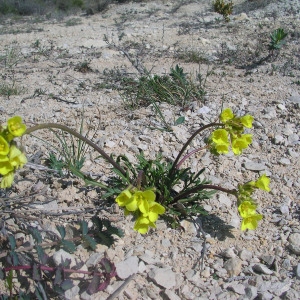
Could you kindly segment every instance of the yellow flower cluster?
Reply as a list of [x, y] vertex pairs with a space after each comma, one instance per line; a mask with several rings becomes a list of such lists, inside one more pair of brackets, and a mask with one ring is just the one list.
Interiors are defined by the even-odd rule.
[[243, 134], [245, 128], [252, 128], [253, 117], [251, 115], [247, 115], [240, 117], [235, 116], [230, 108], [225, 108], [227, 109], [223, 110], [220, 116], [220, 121], [224, 124], [224, 128], [213, 131], [209, 139], [209, 142], [211, 146], [211, 152], [215, 154], [221, 154], [228, 153], [230, 144], [231, 144], [232, 150], [235, 155], [241, 154], [243, 149], [247, 148], [252, 142], [252, 134]]
[[150, 227], [156, 228], [155, 223], [159, 215], [165, 213], [165, 208], [161, 205], [159, 203], [155, 202], [156, 196], [153, 190], [149, 189], [149, 190], [142, 191], [132, 188], [134, 189], [127, 189], [122, 192], [117, 196], [116, 201], [120, 207], [125, 207], [125, 215], [130, 213], [134, 214], [137, 218], [133, 229], [143, 234], [147, 233]]
[[238, 197], [238, 210], [242, 219], [241, 229], [244, 230], [248, 229], [253, 230], [257, 228], [258, 222], [264, 217], [260, 214], [256, 214], [257, 205], [251, 197], [252, 194], [255, 189], [258, 188], [269, 192], [270, 190], [269, 186], [270, 180], [266, 175], [262, 175], [257, 181], [251, 181], [243, 185], [240, 185], [238, 189], [239, 190]]
[[0, 171], [1, 179], [0, 188], [6, 188], [11, 186], [14, 178], [14, 171], [22, 166], [27, 163], [26, 157], [17, 146], [14, 140], [15, 137], [19, 137], [23, 135], [26, 130], [26, 125], [22, 122], [22, 118], [18, 116], [14, 116], [7, 121], [7, 125], [0, 127]]

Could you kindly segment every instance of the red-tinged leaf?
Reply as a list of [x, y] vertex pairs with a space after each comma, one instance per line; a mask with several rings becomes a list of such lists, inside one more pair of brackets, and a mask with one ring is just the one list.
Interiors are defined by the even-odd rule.
[[104, 271], [108, 274], [109, 274], [110, 277], [112, 277], [116, 276], [116, 268], [114, 264], [115, 263], [110, 262], [107, 258], [102, 258], [100, 262], [100, 263], [104, 269]]
[[102, 291], [106, 289], [110, 282], [110, 278], [105, 278], [107, 279], [103, 281], [98, 287], [97, 291]]
[[95, 275], [94, 276], [91, 281], [87, 289], [87, 293], [91, 295], [97, 292], [98, 291], [98, 287], [100, 284], [100, 282], [101, 278], [99, 276]]

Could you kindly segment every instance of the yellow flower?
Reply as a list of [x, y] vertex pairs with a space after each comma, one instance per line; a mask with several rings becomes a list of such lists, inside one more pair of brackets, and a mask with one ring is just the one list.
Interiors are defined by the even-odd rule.
[[135, 230], [143, 234], [147, 233], [149, 229], [149, 226], [155, 228], [157, 228], [156, 227], [155, 223], [151, 222], [148, 217], [140, 216], [136, 221], [134, 226], [134, 230]]
[[229, 108], [225, 108], [227, 109], [224, 109], [220, 115], [220, 119], [222, 123], [226, 123], [228, 121], [234, 118], [234, 115], [231, 109]]
[[127, 204], [125, 205], [127, 210], [130, 211], [136, 211], [138, 208], [143, 214], [147, 214], [149, 211], [149, 205], [150, 203], [155, 201], [156, 196], [154, 192], [151, 190], [147, 190], [143, 191], [136, 191], [133, 196]]
[[0, 188], [2, 188], [2, 189], [11, 187], [11, 186], [13, 182], [14, 176], [14, 172], [10, 172], [8, 173], [2, 177], [1, 183], [0, 184]]
[[241, 230], [245, 230], [247, 229], [252, 230], [256, 229], [258, 225], [258, 221], [262, 219], [263, 217], [262, 215], [258, 214], [254, 214], [242, 219]]
[[261, 176], [260, 176], [256, 182], [255, 181], [255, 186], [260, 189], [264, 190], [268, 192], [270, 191], [269, 184], [270, 184], [270, 180], [265, 174]]
[[150, 221], [150, 222], [154, 222], [158, 219], [158, 215], [161, 214], [163, 214], [165, 212], [165, 208], [163, 206], [156, 202], [151, 202], [149, 206], [149, 211], [147, 213], [143, 214], [144, 217], [148, 217]]
[[239, 118], [240, 121], [243, 125], [244, 126], [248, 128], [252, 128], [252, 123], [254, 119], [253, 116], [249, 115], [245, 115], [245, 116]]
[[9, 160], [12, 166], [16, 168], [24, 167], [22, 166], [27, 163], [27, 160], [25, 155], [14, 145], [12, 145], [10, 149], [9, 158]]
[[[212, 150], [211, 148], [212, 153], [216, 154], [218, 153], [221, 154], [225, 154], [229, 152], [229, 144], [214, 144]], [[216, 151], [217, 153], [215, 153]]]
[[242, 150], [248, 147], [248, 141], [243, 138], [237, 138], [232, 141], [232, 150], [235, 155], [240, 155], [242, 152]]
[[127, 189], [123, 191], [117, 196], [116, 201], [120, 207], [126, 206], [126, 205], [130, 200], [132, 196], [132, 193], [128, 190], [130, 189]]
[[9, 145], [5, 138], [1, 136], [0, 137], [0, 155], [7, 155], [9, 152]]
[[0, 174], [2, 175], [6, 175], [10, 172], [14, 170], [14, 168], [10, 162], [7, 156], [6, 155], [7, 160], [5, 160], [1, 159], [0, 162]]
[[211, 136], [212, 141], [217, 144], [228, 144], [228, 132], [224, 129], [218, 129], [214, 131], [213, 132]]
[[250, 201], [244, 201], [239, 205], [238, 210], [242, 218], [245, 218], [256, 214], [256, 211], [257, 205]]
[[15, 116], [11, 118], [7, 121], [7, 128], [10, 133], [15, 137], [18, 137], [23, 135], [26, 130], [26, 126], [23, 122], [22, 124], [22, 118], [19, 116]]

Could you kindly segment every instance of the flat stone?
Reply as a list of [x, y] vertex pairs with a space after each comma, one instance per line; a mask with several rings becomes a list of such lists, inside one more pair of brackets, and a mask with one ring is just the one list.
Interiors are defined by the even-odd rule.
[[116, 271], [118, 275], [121, 279], [125, 279], [129, 277], [129, 276], [138, 272], [138, 268], [139, 268], [138, 264], [139, 260], [137, 256], [131, 256], [125, 260], [115, 264], [116, 268]]
[[252, 252], [246, 249], [244, 249], [240, 251], [238, 255], [239, 255], [240, 258], [244, 261], [250, 261], [253, 255]]
[[290, 165], [291, 163], [291, 161], [287, 158], [281, 158], [279, 161], [280, 164], [285, 165]]
[[245, 286], [242, 284], [237, 283], [233, 283], [231, 284], [226, 288], [229, 290], [231, 290], [238, 294], [243, 295], [245, 295]]
[[265, 265], [261, 264], [256, 264], [252, 267], [253, 269], [253, 270], [259, 273], [260, 273], [264, 274], [269, 275], [273, 274], [273, 271], [266, 267]]
[[290, 101], [296, 103], [300, 103], [300, 95], [298, 96], [292, 96], [287, 99]]
[[247, 297], [247, 299], [252, 300], [256, 298], [257, 296], [257, 287], [249, 285], [249, 286], [245, 288], [245, 294]]
[[225, 268], [230, 277], [234, 276], [238, 276], [240, 273], [242, 269], [242, 262], [239, 258], [235, 257], [230, 259], [225, 262], [223, 267]]
[[262, 163], [258, 163], [249, 161], [244, 163], [244, 167], [248, 170], [255, 171], [262, 171], [266, 169], [266, 166]]
[[288, 246], [290, 250], [294, 253], [298, 255], [300, 254], [300, 233], [294, 233], [290, 235], [288, 239], [289, 243], [289, 245]]
[[226, 258], [232, 258], [236, 257], [236, 252], [235, 254], [234, 248], [228, 248], [224, 249], [221, 253], [222, 256]]
[[271, 255], [264, 255], [260, 257], [262, 258], [261, 259], [269, 266], [271, 266], [273, 263], [275, 259], [275, 256]]
[[167, 290], [169, 289], [165, 290], [163, 294], [167, 297], [168, 300], [180, 300], [182, 299], [171, 290]]
[[296, 276], [299, 280], [300, 278], [300, 263], [298, 263], [296, 269]]
[[167, 289], [170, 289], [176, 285], [176, 274], [169, 268], [160, 268], [156, 267], [151, 270], [148, 275], [155, 283]]
[[100, 253], [96, 252], [98, 253], [93, 253], [86, 262], [87, 263], [85, 263], [87, 267], [91, 267], [96, 266], [96, 265], [101, 259], [104, 255], [104, 253]]

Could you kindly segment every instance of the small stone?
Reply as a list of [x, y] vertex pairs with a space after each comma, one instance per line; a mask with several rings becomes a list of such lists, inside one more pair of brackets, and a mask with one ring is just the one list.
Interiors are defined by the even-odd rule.
[[295, 151], [294, 151], [290, 148], [288, 148], [288, 155], [289, 155], [294, 158], [295, 158], [299, 157], [299, 153]]
[[294, 289], [289, 289], [282, 297], [281, 295], [281, 299], [286, 300], [291, 300], [300, 299], [300, 295], [299, 292]]
[[276, 248], [275, 251], [275, 255], [279, 257], [282, 257], [283, 253], [283, 248], [280, 246]]
[[170, 289], [176, 285], [176, 278], [175, 274], [171, 269], [167, 268], [161, 268], [155, 267], [148, 274], [151, 279], [157, 284], [167, 289]]
[[280, 206], [280, 210], [282, 214], [287, 215], [289, 214], [289, 206], [285, 204], [284, 204]]
[[298, 255], [300, 254], [300, 233], [294, 233], [289, 236], [288, 240], [290, 244], [288, 246], [291, 251]]
[[129, 277], [129, 276], [138, 272], [138, 263], [139, 261], [137, 256], [131, 256], [125, 260], [115, 264], [116, 268], [116, 271], [118, 275], [121, 279], [125, 279]]
[[270, 300], [274, 298], [274, 295], [267, 291], [263, 292], [259, 292], [258, 295], [258, 299], [263, 300]]
[[181, 300], [181, 298], [172, 291], [167, 289], [167, 291], [166, 289], [163, 293], [166, 297], [168, 300]]
[[257, 296], [257, 287], [249, 285], [249, 286], [245, 288], [245, 294], [247, 297], [247, 299], [252, 300], [256, 298]]
[[292, 134], [288, 136], [288, 141], [289, 145], [295, 145], [299, 143], [299, 135], [297, 134]]
[[263, 255], [262, 257], [261, 255], [261, 259], [269, 266], [271, 266], [273, 263], [275, 259], [275, 256], [269, 255]]
[[244, 249], [239, 252], [239, 257], [244, 261], [250, 261], [252, 257], [252, 252], [246, 249]]
[[224, 263], [224, 270], [225, 268], [230, 277], [234, 276], [238, 276], [240, 273], [242, 269], [242, 262], [239, 258], [235, 257], [228, 260]]
[[184, 219], [184, 220], [181, 221], [180, 224], [184, 229], [186, 234], [197, 235], [197, 230], [193, 222], [189, 221]]
[[116, 145], [116, 143], [112, 141], [106, 141], [105, 146], [109, 148], [114, 148]]
[[273, 274], [273, 271], [266, 267], [265, 265], [261, 264], [256, 264], [252, 267], [253, 269], [253, 270], [259, 273], [260, 273], [264, 274], [269, 275]]
[[241, 295], [245, 295], [245, 286], [242, 284], [237, 283], [233, 283], [229, 285], [227, 289], [230, 290], [234, 291], [236, 293]]
[[219, 201], [222, 205], [223, 204], [228, 207], [231, 207], [232, 203], [231, 199], [227, 196], [223, 194], [219, 194]]
[[74, 300], [78, 299], [78, 300], [80, 299], [79, 296], [80, 287], [79, 289], [78, 285], [73, 286], [71, 289], [66, 290], [64, 295], [66, 300]]
[[221, 255], [226, 258], [232, 258], [236, 257], [236, 252], [235, 254], [234, 248], [228, 248], [224, 250], [221, 252]]
[[300, 103], [300, 95], [296, 96], [297, 95], [293, 96], [292, 96], [287, 99], [290, 101], [296, 103]]
[[296, 269], [296, 276], [299, 280], [300, 278], [300, 263], [298, 263]]
[[202, 107], [197, 110], [197, 114], [205, 114], [209, 113], [211, 109], [209, 107], [205, 106]]
[[274, 136], [274, 144], [276, 145], [283, 144], [285, 139], [284, 138], [283, 136], [277, 134], [277, 135]]
[[91, 267], [96, 266], [96, 265], [101, 259], [104, 255], [104, 253], [100, 253], [96, 252], [98, 253], [93, 253], [86, 262], [86, 266], [89, 267]]
[[261, 171], [266, 169], [266, 166], [262, 163], [258, 163], [249, 161], [244, 163], [244, 167], [248, 170], [255, 171]]
[[280, 164], [285, 165], [290, 165], [291, 163], [291, 161], [287, 158], [281, 158], [279, 161]]

